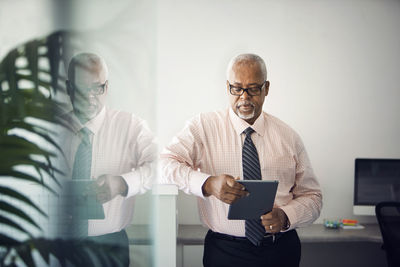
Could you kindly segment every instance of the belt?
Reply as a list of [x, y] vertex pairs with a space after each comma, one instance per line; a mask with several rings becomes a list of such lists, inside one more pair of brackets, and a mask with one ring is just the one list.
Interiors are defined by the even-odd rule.
[[[251, 243], [246, 237], [242, 237], [234, 236], [226, 234], [215, 232], [214, 232], [211, 230], [209, 230], [208, 233], [209, 234], [214, 237], [217, 238], [225, 240], [235, 241], [240, 242]], [[290, 231], [286, 232], [281, 232], [273, 234], [267, 233], [266, 234], [260, 242], [262, 244], [273, 244], [284, 235]]]

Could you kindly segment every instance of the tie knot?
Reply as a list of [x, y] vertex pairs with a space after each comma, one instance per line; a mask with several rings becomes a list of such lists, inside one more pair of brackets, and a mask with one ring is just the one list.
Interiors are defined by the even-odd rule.
[[253, 129], [250, 127], [246, 128], [243, 132], [247, 135], [245, 136], [250, 136], [254, 131], [255, 133], [254, 129]]
[[86, 127], [84, 127], [79, 131], [82, 138], [82, 139], [86, 139], [89, 138], [89, 137], [91, 133], [91, 131]]

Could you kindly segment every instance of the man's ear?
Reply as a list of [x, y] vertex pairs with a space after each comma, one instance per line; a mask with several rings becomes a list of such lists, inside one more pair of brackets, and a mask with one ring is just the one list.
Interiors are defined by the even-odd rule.
[[106, 80], [105, 83], [104, 93], [107, 93], [108, 92], [109, 82], [110, 81]]
[[75, 102], [74, 101], [74, 89], [73, 89], [70, 81], [68, 80], [66, 80], [66, 89], [67, 93], [69, 96], [71, 103]]
[[66, 90], [68, 95], [71, 96], [71, 92], [72, 94], [71, 89], [71, 85], [69, 80], [66, 80], [65, 84], [66, 82]]
[[270, 82], [268, 81], [266, 81], [265, 86], [265, 96], [267, 96], [269, 91]]

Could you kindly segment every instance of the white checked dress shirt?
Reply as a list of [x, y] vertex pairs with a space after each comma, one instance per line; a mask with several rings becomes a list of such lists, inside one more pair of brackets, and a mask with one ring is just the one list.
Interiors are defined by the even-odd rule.
[[245, 220], [227, 220], [229, 206], [213, 196], [204, 197], [202, 193], [202, 186], [208, 177], [217, 175], [226, 174], [243, 179], [242, 164], [242, 148], [245, 136], [243, 132], [250, 125], [255, 131], [251, 137], [257, 149], [260, 161], [262, 180], [278, 180], [279, 184], [274, 206], [279, 207], [286, 213], [290, 222], [290, 229], [310, 224], [318, 218], [322, 205], [322, 197], [319, 184], [314, 174], [308, 157], [303, 144], [298, 134], [287, 125], [275, 117], [263, 112], [252, 125], [241, 119], [230, 108], [226, 110], [217, 112], [203, 113], [190, 120], [185, 127], [162, 152], [160, 161], [162, 174], [162, 183], [170, 183], [175, 184], [186, 193], [198, 196], [198, 202], [200, 217], [204, 225], [213, 231], [241, 237], [245, 237]]
[[142, 194], [147, 190], [151, 188], [154, 171], [154, 162], [157, 157], [157, 148], [152, 134], [148, 128], [145, 122], [134, 115], [124, 112], [103, 108], [101, 112], [94, 118], [83, 125], [80, 122], [71, 112], [68, 117], [68, 121], [72, 127], [73, 131], [64, 131], [62, 138], [62, 146], [67, 159], [67, 171], [66, 176], [71, 177], [75, 155], [81, 140], [79, 133], [82, 127], [87, 127], [92, 133], [90, 137], [92, 146], [91, 179], [95, 179], [104, 174], [110, 174], [116, 176], [122, 176], [128, 186], [128, 192], [126, 197], [119, 195], [113, 199], [103, 204], [105, 215], [105, 219], [101, 220], [89, 220], [88, 229], [88, 236], [95, 236], [116, 232], [121, 230], [131, 223], [134, 207], [135, 195]]

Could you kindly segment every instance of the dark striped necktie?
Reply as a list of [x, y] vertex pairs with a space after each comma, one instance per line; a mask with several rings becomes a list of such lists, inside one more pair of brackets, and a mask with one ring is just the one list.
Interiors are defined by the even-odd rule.
[[90, 142], [90, 130], [85, 127], [80, 130], [81, 142], [76, 152], [74, 161], [72, 177], [73, 180], [90, 179], [91, 172], [92, 150], [92, 145]]
[[[261, 172], [259, 159], [257, 151], [255, 146], [251, 138], [251, 134], [255, 131], [250, 127], [249, 127], [243, 131], [246, 135], [244, 142], [242, 153], [242, 157], [243, 177], [246, 180], [261, 180]], [[245, 235], [248, 240], [256, 246], [259, 246], [261, 241], [265, 234], [265, 228], [261, 223], [261, 219], [249, 219], [245, 221]]]

